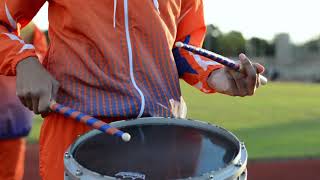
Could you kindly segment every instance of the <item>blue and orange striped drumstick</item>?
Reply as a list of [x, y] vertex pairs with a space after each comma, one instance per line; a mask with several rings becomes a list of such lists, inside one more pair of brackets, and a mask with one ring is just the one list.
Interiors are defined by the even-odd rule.
[[51, 101], [50, 104], [50, 109], [53, 111], [65, 116], [65, 117], [69, 117], [74, 119], [80, 122], [87, 124], [87, 125], [110, 135], [116, 136], [122, 138], [122, 140], [126, 142], [130, 141], [131, 137], [130, 134], [124, 132], [116, 128], [110, 126], [109, 124], [95, 118], [82, 113], [78, 111], [74, 110], [70, 108], [57, 103], [55, 101]]
[[[176, 42], [175, 46], [179, 48], [182, 48], [195, 54], [197, 54], [208, 58], [219, 63], [237, 71], [240, 71], [241, 69], [241, 68], [240, 64], [239, 64], [234, 61], [230, 59], [215, 53], [204, 49], [187, 44], [180, 42]], [[266, 85], [268, 81], [267, 78], [259, 74], [259, 79], [262, 85]]]

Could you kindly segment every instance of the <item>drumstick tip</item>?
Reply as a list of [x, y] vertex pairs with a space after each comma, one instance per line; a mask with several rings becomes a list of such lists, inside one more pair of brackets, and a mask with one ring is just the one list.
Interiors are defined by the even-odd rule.
[[266, 85], [268, 83], [268, 79], [265, 77], [261, 75], [259, 75], [260, 82], [262, 85]]
[[131, 135], [127, 133], [124, 133], [121, 138], [122, 138], [122, 140], [126, 142], [130, 141], [131, 137]]
[[185, 45], [181, 42], [176, 42], [175, 45], [176, 47], [180, 48], [184, 46]]

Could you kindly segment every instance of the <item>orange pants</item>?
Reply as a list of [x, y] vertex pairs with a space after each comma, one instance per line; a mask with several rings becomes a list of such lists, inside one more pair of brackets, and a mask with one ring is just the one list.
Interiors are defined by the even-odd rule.
[[17, 139], [4, 140], [0, 140], [0, 180], [22, 180], [24, 171], [24, 163], [25, 157], [26, 143], [24, 138], [15, 138]]
[[63, 180], [64, 176], [64, 164], [63, 162], [64, 154], [67, 149], [76, 139], [80, 135], [92, 129], [87, 126], [72, 119], [66, 118], [60, 115], [56, 114], [51, 114], [45, 118], [44, 122], [41, 128], [40, 139], [40, 175], [43, 180]]

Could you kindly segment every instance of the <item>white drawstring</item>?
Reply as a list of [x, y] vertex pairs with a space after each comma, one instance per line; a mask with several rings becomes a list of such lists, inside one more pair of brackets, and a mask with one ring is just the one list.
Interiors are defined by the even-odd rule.
[[159, 13], [160, 13], [159, 4], [158, 0], [153, 0], [154, 5], [156, 9], [158, 12]]
[[114, 0], [114, 8], [113, 21], [113, 27], [116, 28], [116, 14], [117, 4], [117, 0]]

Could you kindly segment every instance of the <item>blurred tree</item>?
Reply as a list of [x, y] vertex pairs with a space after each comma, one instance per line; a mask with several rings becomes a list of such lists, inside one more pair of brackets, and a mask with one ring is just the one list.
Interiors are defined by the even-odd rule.
[[218, 27], [211, 24], [207, 26], [207, 31], [204, 42], [203, 47], [208, 50], [227, 56], [238, 56], [239, 53], [249, 53], [250, 56], [275, 56], [275, 46], [274, 42], [269, 42], [263, 39], [255, 37], [246, 42], [241, 32], [236, 31], [232, 31], [226, 34], [224, 34], [220, 31]]
[[219, 53], [216, 51], [219, 49], [218, 38], [220, 38], [222, 36], [222, 32], [219, 29], [219, 28], [213, 25], [208, 25], [207, 28], [207, 30], [205, 38], [203, 45], [203, 49], [204, 48], [211, 51]]
[[272, 43], [268, 43], [266, 50], [265, 55], [268, 56], [274, 57], [275, 55], [275, 45], [273, 41]]
[[232, 31], [224, 35], [217, 39], [219, 45], [217, 51], [225, 56], [236, 56], [240, 53], [245, 53], [246, 47], [246, 41], [241, 33], [241, 32], [236, 31]]
[[32, 22], [29, 23], [29, 24], [22, 29], [20, 33], [21, 33], [20, 35], [23, 40], [27, 43], [32, 44], [32, 43], [34, 36], [34, 30], [35, 24]]
[[320, 53], [320, 37], [317, 38], [312, 40], [304, 44], [304, 47], [309, 51], [313, 53]]
[[44, 31], [44, 32], [46, 36], [47, 42], [50, 43], [49, 34], [48, 35], [48, 30]]
[[255, 37], [253, 37], [248, 41], [250, 49], [250, 55], [253, 56], [274, 56], [275, 51], [275, 47], [274, 43], [270, 43], [267, 41], [263, 39]]

